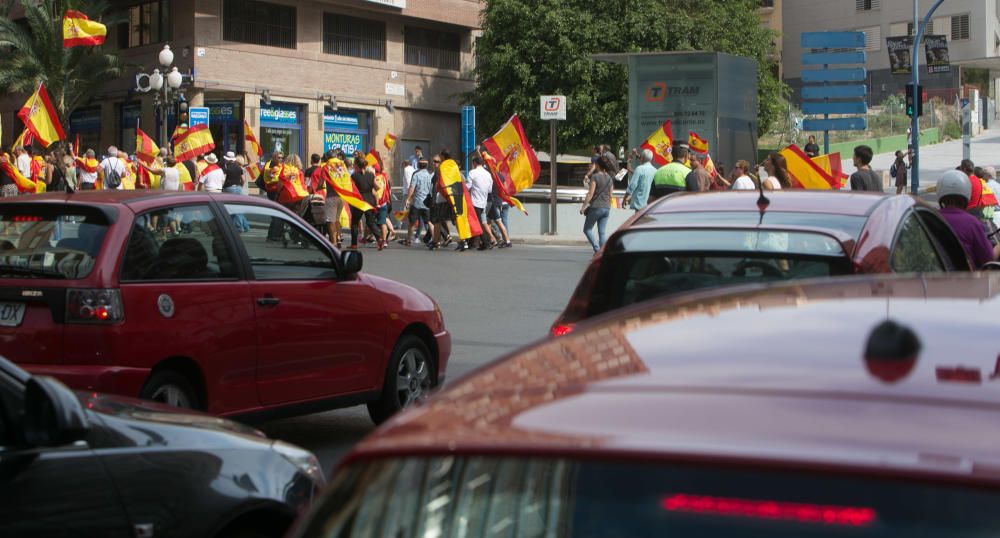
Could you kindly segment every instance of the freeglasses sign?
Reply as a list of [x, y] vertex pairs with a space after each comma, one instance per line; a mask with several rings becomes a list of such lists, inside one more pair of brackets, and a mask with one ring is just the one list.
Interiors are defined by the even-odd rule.
[[391, 7], [402, 9], [406, 9], [406, 0], [367, 0], [368, 2]]

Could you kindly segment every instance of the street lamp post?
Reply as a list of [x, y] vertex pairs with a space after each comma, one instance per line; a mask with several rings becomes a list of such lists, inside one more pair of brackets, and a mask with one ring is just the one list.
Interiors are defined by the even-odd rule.
[[914, 36], [911, 60], [911, 68], [913, 113], [911, 119], [911, 142], [912, 146], [911, 169], [911, 193], [915, 195], [919, 194], [920, 171], [919, 166], [920, 151], [919, 142], [920, 135], [919, 126], [919, 115], [917, 114], [922, 96], [919, 91], [919, 61], [918, 50], [927, 25], [934, 13], [944, 0], [936, 0], [921, 22], [919, 15], [919, 0], [913, 0], [913, 14]]
[[[168, 143], [167, 126], [167, 115], [168, 107], [174, 98], [177, 91], [183, 84], [183, 76], [173, 64], [174, 55], [169, 46], [165, 44], [158, 56], [158, 60], [166, 75], [162, 74], [160, 69], [154, 69], [151, 74], [140, 73], [136, 78], [137, 90], [144, 93], [152, 92], [154, 97], [154, 107], [157, 111], [160, 120], [158, 137], [161, 147], [166, 147]], [[144, 87], [141, 82], [144, 77], [148, 81]]]

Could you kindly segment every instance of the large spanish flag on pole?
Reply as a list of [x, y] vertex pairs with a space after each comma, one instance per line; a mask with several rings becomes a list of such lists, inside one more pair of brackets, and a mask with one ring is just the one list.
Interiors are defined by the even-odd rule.
[[209, 152], [215, 148], [214, 140], [207, 125], [203, 124], [185, 130], [175, 142], [174, 151], [174, 156], [178, 162], [188, 160]]
[[159, 149], [151, 138], [140, 129], [136, 128], [136, 148], [135, 152], [137, 159], [147, 164], [150, 164], [154, 162], [159, 153]]
[[504, 201], [524, 211], [523, 206], [513, 197], [519, 192], [532, 186], [540, 174], [540, 165], [536, 155], [527, 138], [516, 113], [490, 138], [483, 142], [483, 147], [493, 160], [495, 171], [495, 179], [502, 188], [498, 193]]
[[254, 134], [252, 129], [248, 122], [244, 119], [244, 128], [245, 150], [248, 155], [252, 157], [256, 157], [257, 160], [261, 159], [263, 155], [263, 150]]
[[106, 38], [107, 30], [106, 26], [100, 23], [89, 20], [87, 16], [81, 12], [73, 10], [67, 10], [64, 15], [63, 22], [63, 44], [64, 48], [69, 48], [77, 46], [92, 46], [104, 44]]
[[461, 240], [465, 240], [482, 234], [482, 228], [473, 207], [470, 194], [464, 183], [457, 163], [452, 159], [448, 159], [441, 164], [439, 170], [439, 180], [438, 189], [448, 200], [454, 209], [456, 226]]
[[337, 158], [329, 159], [324, 167], [323, 177], [326, 182], [346, 204], [363, 212], [375, 209], [370, 204], [363, 199], [358, 189], [351, 179], [350, 174], [344, 162]]
[[45, 148], [55, 142], [67, 138], [60, 124], [55, 110], [44, 86], [41, 82], [37, 88], [17, 114], [31, 133]]
[[672, 159], [671, 154], [672, 142], [672, 128], [670, 120], [666, 120], [657, 130], [652, 133], [640, 147], [642, 149], [649, 149], [653, 154], [653, 163], [659, 166], [667, 165]]
[[516, 198], [509, 194], [507, 189], [512, 187], [512, 182], [508, 176], [501, 175], [495, 160], [488, 152], [481, 152], [484, 163], [492, 178], [493, 178], [494, 186], [500, 198], [509, 205], [515, 207], [527, 216], [528, 213], [522, 203]]
[[797, 146], [793, 144], [778, 152], [785, 158], [788, 170], [797, 187], [820, 190], [839, 189], [841, 184], [840, 178], [833, 175], [832, 171], [826, 170], [809, 157]]

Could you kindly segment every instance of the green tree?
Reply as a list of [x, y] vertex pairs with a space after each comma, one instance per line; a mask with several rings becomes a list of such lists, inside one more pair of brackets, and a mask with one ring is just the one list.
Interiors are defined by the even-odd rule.
[[98, 20], [110, 26], [114, 21], [104, 16], [111, 6], [103, 0], [20, 0], [20, 6], [24, 16], [24, 20], [13, 20], [10, 16], [14, 8], [12, 0], [6, 0], [0, 7], [0, 72], [0, 92], [27, 96], [35, 90], [39, 82], [43, 83], [57, 111], [64, 130], [68, 127], [68, 116], [77, 108], [88, 103], [97, 93], [106, 81], [117, 78], [123, 74], [123, 64], [118, 55], [104, 51], [103, 46], [63, 48], [62, 17], [66, 9], [75, 9], [84, 13], [93, 20]]
[[704, 50], [753, 58], [758, 63], [758, 132], [764, 133], [780, 115], [787, 88], [776, 76], [774, 53], [777, 35], [761, 25], [756, 13], [757, 0], [486, 0], [481, 18], [482, 36], [476, 41], [478, 87], [466, 96], [477, 108], [480, 126], [499, 126], [513, 113], [519, 113], [531, 140], [537, 144], [548, 139], [548, 129], [537, 117], [539, 94], [567, 94], [572, 111], [567, 122], [560, 122], [560, 141], [568, 147], [582, 148], [599, 141], [624, 145], [627, 138], [627, 69], [623, 66], [594, 60], [592, 54], [606, 53]]

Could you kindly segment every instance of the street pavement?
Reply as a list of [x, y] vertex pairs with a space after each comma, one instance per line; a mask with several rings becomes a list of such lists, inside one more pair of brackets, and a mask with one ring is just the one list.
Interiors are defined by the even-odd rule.
[[[447, 377], [449, 382], [466, 373], [530, 342], [545, 337], [551, 324], [564, 307], [592, 255], [591, 248], [556, 244], [530, 245], [515, 243], [513, 248], [479, 252], [472, 250], [460, 254], [450, 249], [432, 252], [423, 247], [403, 247], [397, 244], [379, 253], [373, 248], [362, 248], [365, 272], [393, 279], [413, 286], [429, 294], [439, 303], [452, 336], [453, 346]], [[350, 447], [374, 428], [363, 405], [352, 408], [269, 422], [257, 426], [270, 436], [300, 445], [315, 452], [327, 473]]]
[[[921, 145], [920, 152], [920, 186], [921, 190], [934, 185], [944, 172], [956, 168], [962, 159], [962, 139], [927, 146]], [[978, 166], [994, 166], [1000, 168], [1000, 128], [986, 130], [971, 140], [970, 158]], [[876, 155], [872, 162], [872, 168], [877, 171], [889, 170], [894, 161], [894, 151]], [[849, 155], [845, 155], [842, 163], [844, 173], [850, 175], [856, 171]], [[905, 151], [905, 146], [897, 149]]]

